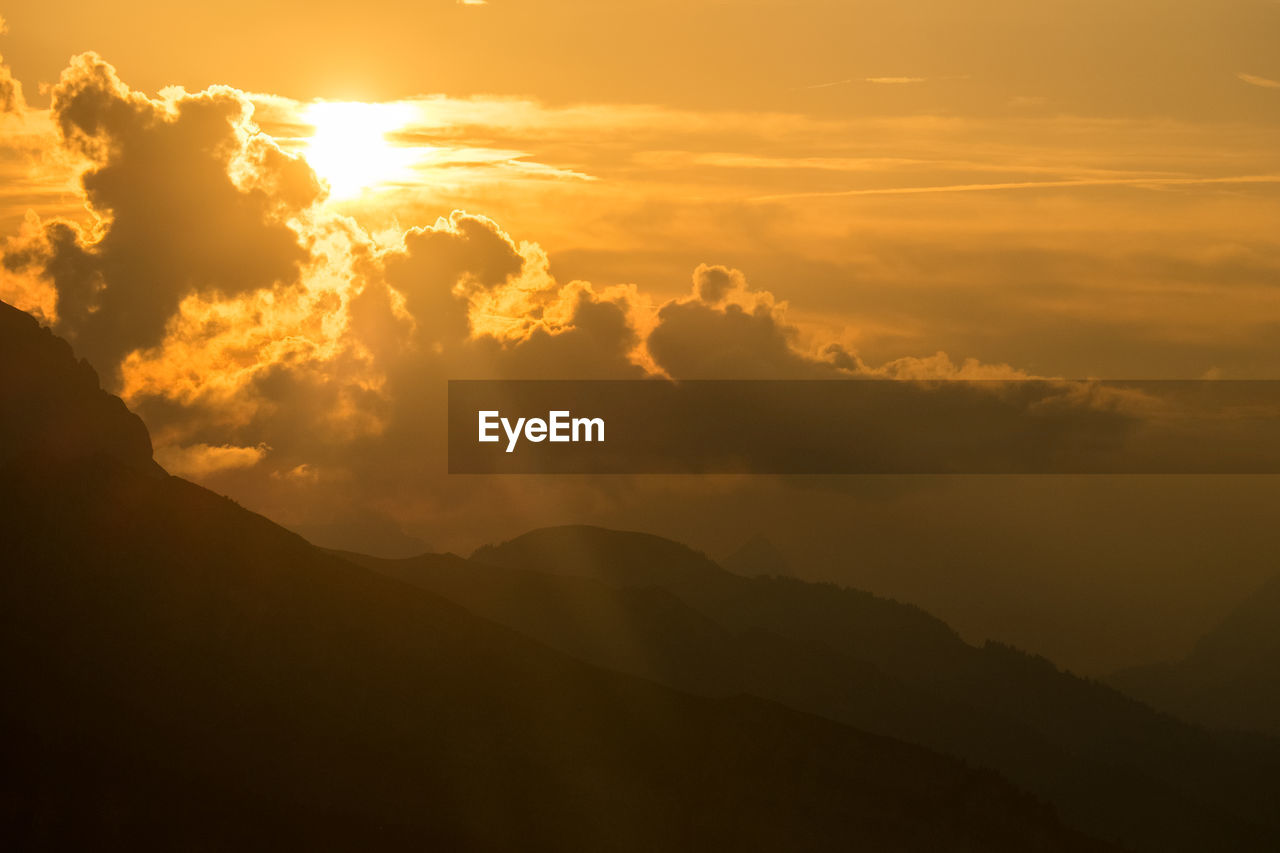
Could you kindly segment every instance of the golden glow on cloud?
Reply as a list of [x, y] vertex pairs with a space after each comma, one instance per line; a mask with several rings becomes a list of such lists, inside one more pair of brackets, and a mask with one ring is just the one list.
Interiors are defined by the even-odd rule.
[[305, 144], [304, 156], [317, 174], [329, 184], [331, 196], [338, 199], [352, 198], [365, 191], [412, 180], [412, 164], [418, 153], [413, 149], [396, 146], [388, 140], [388, 134], [404, 128], [412, 118], [412, 111], [399, 103], [318, 102], [309, 105], [302, 111], [302, 119], [315, 128]]
[[156, 458], [169, 472], [182, 476], [197, 478], [204, 477], [216, 472], [252, 467], [264, 458], [270, 450], [265, 445], [244, 447], [229, 445], [211, 445], [199, 443], [188, 447], [173, 447], [161, 445], [156, 448]]
[[1275, 80], [1268, 78], [1242, 72], [1238, 72], [1237, 76], [1239, 79], [1251, 85], [1263, 88], [1280, 89], [1280, 81]]

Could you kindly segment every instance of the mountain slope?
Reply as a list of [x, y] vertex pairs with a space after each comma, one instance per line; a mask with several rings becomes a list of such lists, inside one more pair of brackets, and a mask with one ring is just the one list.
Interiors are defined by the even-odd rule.
[[735, 573], [748, 576], [774, 576], [789, 577], [793, 574], [786, 559], [772, 542], [761, 534], [756, 534], [726, 556], [718, 560], [721, 566]]
[[745, 578], [722, 571], [703, 555], [648, 535], [570, 526], [539, 531], [478, 551], [471, 566], [437, 557], [383, 564], [381, 568], [588, 660], [714, 696], [748, 692], [989, 765], [1054, 803], [1069, 822], [1143, 850], [1202, 849], [1225, 843], [1235, 849], [1272, 850], [1280, 841], [1274, 803], [1280, 800], [1280, 754], [1274, 744], [1215, 735], [1166, 717], [1103, 686], [1059, 671], [1048, 662], [997, 644], [970, 647], [944, 624], [918, 609], [852, 590], [779, 578]]
[[57, 462], [101, 454], [130, 469], [157, 477], [168, 476], [153, 460], [150, 438], [140, 418], [130, 412], [120, 399], [101, 390], [97, 374], [86, 361], [76, 359], [69, 344], [42, 326], [32, 317], [0, 301], [0, 465], [31, 457]]
[[1153, 705], [1214, 727], [1260, 732], [1280, 738], [1280, 576], [1275, 577], [1247, 599], [1201, 640], [1186, 659], [1173, 663], [1136, 668], [1117, 673], [1108, 680], [1116, 686]]
[[[88, 439], [12, 445], [1, 466], [0, 676], [5, 687], [0, 785], [0, 835], [6, 848], [251, 849], [643, 850], [672, 849], [1092, 850], [1100, 846], [1063, 827], [1047, 808], [994, 775], [934, 753], [754, 699], [695, 697], [575, 661], [421, 590], [343, 562], [224, 498], [156, 470], [137, 436], [120, 440], [77, 427]], [[48, 369], [24, 371], [10, 362], [1, 376], [2, 418], [33, 422], [26, 434], [75, 432], [58, 418], [99, 405], [96, 384], [64, 385], [71, 354], [60, 346]], [[9, 310], [0, 310], [5, 355], [37, 366], [54, 340]], [[87, 426], [130, 422], [123, 407], [108, 405]], [[44, 395], [65, 395], [72, 405], [44, 406]]]

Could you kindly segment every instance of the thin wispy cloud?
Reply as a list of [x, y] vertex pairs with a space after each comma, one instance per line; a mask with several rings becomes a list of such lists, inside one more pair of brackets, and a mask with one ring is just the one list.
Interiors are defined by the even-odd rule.
[[1235, 76], [1242, 81], [1251, 85], [1264, 88], [1280, 89], [1280, 81], [1267, 78], [1242, 72], [1238, 72]]
[[1210, 185], [1217, 184], [1280, 184], [1280, 175], [1251, 175], [1245, 176], [1206, 178], [1103, 178], [995, 183], [938, 185], [931, 186], [852, 189], [848, 190], [778, 194], [754, 197], [751, 201], [762, 202], [812, 198], [832, 198], [866, 196], [1000, 191], [1028, 189], [1051, 189], [1118, 186], [1153, 187]]
[[848, 85], [856, 81], [850, 79], [841, 80], [828, 82], [799, 87], [799, 89], [808, 90], [822, 89]]
[[875, 77], [851, 78], [797, 87], [800, 90], [813, 90], [831, 88], [862, 83], [880, 85], [885, 84], [892, 85], [927, 83], [930, 78], [924, 77], [890, 76], [877, 76]]

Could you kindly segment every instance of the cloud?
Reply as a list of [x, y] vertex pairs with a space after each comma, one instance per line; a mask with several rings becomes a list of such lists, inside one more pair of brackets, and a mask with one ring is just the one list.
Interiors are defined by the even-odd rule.
[[[50, 242], [61, 238], [58, 230], [47, 231], [35, 215], [30, 212], [23, 222], [18, 234], [7, 237], [5, 250], [0, 256], [0, 299], [32, 314], [46, 324], [53, 325], [58, 324], [58, 280], [63, 277], [71, 279], [65, 286], [74, 288], [84, 277], [77, 272], [74, 256], [68, 270], [64, 264], [54, 268], [36, 262], [51, 253]], [[68, 310], [79, 310], [73, 301], [67, 306]]]
[[897, 380], [921, 381], [944, 380], [978, 381], [987, 380], [1013, 381], [1039, 378], [1006, 364], [985, 364], [973, 358], [966, 359], [962, 364], [956, 365], [948, 354], [940, 351], [929, 357], [905, 357], [893, 360], [873, 369], [866, 370], [869, 374]]
[[52, 289], [52, 302], [40, 310], [50, 322], [56, 322], [62, 330], [76, 329], [88, 319], [96, 303], [98, 294], [104, 285], [98, 266], [90, 254], [81, 246], [79, 229], [71, 223], [55, 221], [42, 226], [38, 220], [28, 218], [17, 238], [10, 239], [2, 260], [3, 266], [10, 273], [26, 274], [31, 279], [33, 272], [43, 273], [33, 278], [43, 278]]
[[805, 198], [829, 198], [886, 195], [911, 195], [937, 193], [983, 192], [1031, 189], [1057, 189], [1095, 187], [1118, 187], [1155, 188], [1185, 186], [1269, 184], [1280, 184], [1280, 174], [1193, 178], [1155, 176], [1132, 178], [1087, 178], [1053, 181], [1035, 181], [927, 186], [873, 188], [795, 193], [759, 196], [751, 200], [758, 202]]
[[197, 444], [188, 447], [158, 446], [155, 451], [155, 458], [168, 472], [179, 476], [201, 478], [216, 472], [252, 467], [260, 462], [268, 454], [266, 446], [238, 447], [229, 445], [213, 446], [206, 444]]
[[387, 284], [404, 297], [406, 309], [416, 322], [418, 335], [436, 343], [464, 340], [470, 333], [469, 305], [472, 297], [497, 288], [522, 272], [526, 261], [511, 239], [491, 220], [456, 210], [449, 218], [440, 218], [434, 226], [409, 229], [403, 236], [403, 248], [383, 256]]
[[1273, 89], [1280, 89], [1280, 81], [1275, 80], [1242, 72], [1237, 72], [1236, 77], [1244, 82], [1254, 86]]
[[798, 87], [802, 90], [812, 90], [830, 88], [846, 85], [853, 83], [853, 79], [844, 79]]
[[112, 67], [93, 54], [78, 55], [51, 90], [51, 113], [66, 148], [89, 164], [81, 179], [86, 201], [96, 220], [89, 228], [63, 221], [48, 222], [43, 237], [5, 252], [5, 266], [15, 269], [42, 268], [59, 290], [59, 329], [96, 363], [113, 366], [128, 352], [160, 343], [165, 325], [186, 295], [195, 291], [232, 297], [281, 283], [295, 283], [309, 255], [288, 223], [319, 198], [320, 188], [306, 164], [284, 153], [252, 126], [250, 103], [237, 91], [219, 86], [193, 96], [175, 89], [161, 99], [150, 99], [125, 87]]
[[747, 292], [746, 277], [739, 271], [726, 268], [722, 266], [710, 266], [702, 264], [693, 273], [693, 291], [696, 298], [708, 305], [719, 305], [735, 292]]
[[657, 323], [647, 337], [647, 348], [657, 366], [675, 379], [748, 379], [835, 378], [852, 362], [842, 348], [829, 349], [821, 359], [806, 354], [798, 348], [799, 330], [785, 321], [786, 304], [777, 302], [770, 292], [750, 290], [742, 271], [720, 266], [700, 265], [693, 274], [693, 296], [668, 301], [657, 311]]
[[929, 78], [925, 77], [893, 76], [874, 76], [876, 77], [851, 78], [798, 87], [802, 90], [813, 90], [831, 88], [853, 84], [858, 82], [879, 85], [893, 85], [916, 84], [928, 82]]
[[1015, 108], [1027, 108], [1043, 106], [1048, 103], [1048, 99], [1043, 96], [1019, 95], [1011, 97], [1008, 101], [1008, 105]]
[[0, 56], [0, 114], [19, 114], [25, 105], [20, 82], [13, 77], [9, 68]]
[[561, 289], [555, 296], [556, 303], [550, 313], [560, 316], [560, 320], [535, 324], [522, 338], [488, 357], [504, 378], [611, 379], [644, 377], [648, 371], [642, 365], [643, 355], [637, 352], [642, 340], [634, 325], [633, 310], [640, 298], [633, 288], [613, 287], [599, 292], [589, 283], [575, 282]]
[[[10, 68], [4, 62], [3, 57], [0, 57], [0, 115], [21, 113], [25, 105], [20, 82], [13, 77]], [[2, 16], [0, 19], [0, 35], [7, 33], [7, 24]]]

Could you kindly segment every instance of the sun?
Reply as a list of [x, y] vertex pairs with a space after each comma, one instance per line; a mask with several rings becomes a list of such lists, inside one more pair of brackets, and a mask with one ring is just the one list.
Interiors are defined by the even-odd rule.
[[331, 198], [348, 199], [370, 190], [410, 180], [414, 149], [395, 145], [388, 138], [388, 134], [405, 128], [410, 118], [406, 105], [353, 102], [317, 102], [307, 106], [302, 113], [303, 120], [314, 127], [312, 135], [305, 140], [304, 156], [317, 174], [329, 184]]

